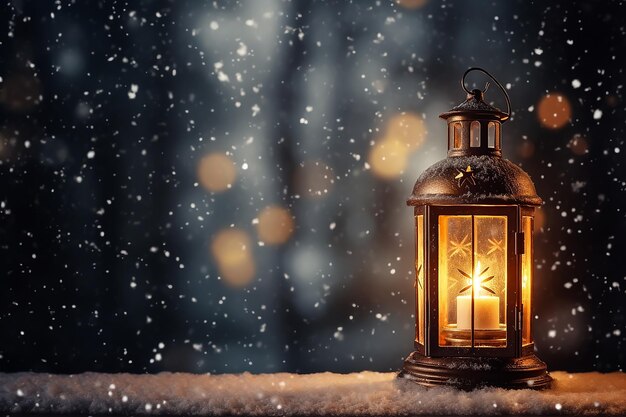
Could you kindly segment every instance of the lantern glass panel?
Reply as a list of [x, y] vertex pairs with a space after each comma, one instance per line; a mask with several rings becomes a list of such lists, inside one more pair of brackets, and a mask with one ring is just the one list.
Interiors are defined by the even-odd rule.
[[495, 131], [495, 138], [496, 146], [499, 150], [501, 147], [501, 130], [498, 128], [496, 128]]
[[457, 311], [456, 294], [462, 286], [461, 277], [459, 271], [472, 271], [472, 215], [441, 215], [438, 222], [439, 228], [438, 284], [439, 302], [439, 346], [452, 346], [471, 347], [471, 339], [457, 340], [452, 338], [451, 333], [456, 329], [457, 319]]
[[496, 144], [496, 126], [494, 122], [489, 122], [488, 125], [488, 147], [491, 148], [495, 148]]
[[507, 216], [474, 216], [475, 256], [475, 262], [473, 279], [469, 281], [467, 285], [473, 284], [474, 290], [474, 325], [475, 331], [480, 331], [482, 335], [475, 335], [476, 346], [485, 347], [506, 347], [506, 315], [507, 261]]
[[[506, 347], [506, 294], [507, 272], [507, 216], [459, 215], [441, 215], [438, 222], [439, 228], [438, 284], [439, 300], [439, 346], [472, 347], [472, 341], [475, 347]], [[472, 328], [472, 297], [473, 301], [473, 331]]]
[[480, 126], [480, 122], [476, 121], [472, 121], [470, 127], [470, 146], [473, 147], [480, 147], [480, 130], [481, 132]]
[[453, 148], [456, 149], [460, 149], [462, 146], [462, 127], [460, 122], [458, 122], [450, 124], [450, 126], [453, 131], [451, 136], [453, 140]]
[[525, 236], [524, 243], [524, 252], [522, 256], [522, 299], [523, 311], [522, 334], [522, 342], [524, 346], [532, 343], [531, 320], [531, 296], [533, 272], [533, 218], [530, 216], [522, 216], [522, 230]]
[[424, 319], [425, 313], [424, 306], [425, 302], [424, 271], [424, 215], [416, 215], [416, 261], [415, 265], [416, 271], [416, 305], [417, 311], [416, 315], [417, 319], [416, 334], [416, 341], [423, 345], [424, 343], [424, 336], [425, 326]]

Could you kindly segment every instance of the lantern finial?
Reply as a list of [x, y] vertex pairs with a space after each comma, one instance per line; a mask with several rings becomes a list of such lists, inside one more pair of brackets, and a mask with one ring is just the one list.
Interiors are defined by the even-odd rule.
[[507, 92], [505, 88], [498, 82], [496, 78], [483, 68], [477, 67], [472, 67], [466, 70], [461, 79], [461, 85], [468, 95], [466, 99], [474, 98], [478, 101], [482, 101], [484, 96], [490, 85], [488, 81], [485, 86], [485, 87], [482, 91], [477, 89], [469, 91], [465, 85], [465, 79], [468, 74], [473, 71], [479, 71], [485, 74], [494, 81], [503, 93], [507, 104], [506, 118], [501, 118], [501, 123], [509, 119], [511, 111], [510, 100]]

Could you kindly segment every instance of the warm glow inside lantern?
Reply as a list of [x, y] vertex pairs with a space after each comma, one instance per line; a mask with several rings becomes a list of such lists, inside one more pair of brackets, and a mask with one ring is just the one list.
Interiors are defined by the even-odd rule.
[[[423, 385], [453, 385], [464, 388], [488, 385], [512, 388], [545, 388], [552, 382], [544, 363], [535, 356], [531, 330], [533, 265], [533, 217], [535, 208], [542, 204], [529, 177], [520, 167], [501, 157], [501, 125], [510, 117], [510, 103], [506, 91], [489, 73], [479, 68], [470, 68], [464, 75], [461, 82], [468, 95], [466, 101], [440, 116], [448, 122], [448, 157], [427, 169], [417, 181], [407, 204], [414, 207], [416, 226], [416, 324], [415, 351], [406, 360], [400, 376], [411, 379]], [[507, 102], [507, 112], [503, 112], [483, 101], [483, 91], [465, 89], [465, 76], [474, 69], [485, 73], [502, 89]]]

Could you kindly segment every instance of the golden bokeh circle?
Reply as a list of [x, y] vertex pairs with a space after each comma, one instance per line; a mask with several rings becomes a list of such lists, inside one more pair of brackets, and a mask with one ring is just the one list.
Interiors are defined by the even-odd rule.
[[214, 237], [211, 246], [211, 252], [216, 262], [221, 275], [225, 282], [234, 287], [242, 287], [250, 283], [255, 273], [255, 263], [251, 251], [251, 246], [252, 242], [247, 233], [238, 229], [232, 228], [220, 231]]
[[375, 175], [384, 179], [393, 179], [399, 177], [404, 171], [407, 165], [408, 151], [404, 144], [397, 140], [384, 140], [377, 143], [371, 150], [369, 155], [368, 162], [372, 171]]
[[294, 221], [288, 209], [277, 206], [268, 206], [262, 210], [258, 217], [257, 229], [259, 240], [267, 244], [280, 244], [286, 242], [292, 234], [294, 229]]
[[529, 141], [524, 141], [518, 146], [517, 150], [519, 155], [523, 158], [529, 158], [533, 156], [535, 151], [535, 146], [533, 142]]
[[423, 7], [427, 2], [427, 0], [396, 0], [396, 3], [401, 6], [408, 9], [417, 9]]
[[410, 151], [414, 151], [422, 145], [426, 136], [426, 129], [424, 120], [419, 115], [412, 113], [400, 113], [392, 117], [387, 126], [385, 141], [392, 141], [396, 140], [406, 145]]
[[198, 181], [202, 187], [209, 191], [216, 192], [223, 191], [230, 188], [236, 179], [237, 175], [237, 171], [234, 163], [227, 155], [220, 153], [212, 153], [204, 156], [200, 161], [197, 168], [197, 173]]
[[577, 155], [585, 155], [588, 151], [588, 143], [584, 136], [579, 134], [575, 134], [572, 138], [567, 145], [572, 152]]
[[570, 121], [572, 113], [571, 105], [568, 99], [563, 94], [556, 92], [551, 92], [542, 97], [538, 105], [537, 115], [542, 126], [543, 126], [549, 129], [559, 129], [566, 125]]

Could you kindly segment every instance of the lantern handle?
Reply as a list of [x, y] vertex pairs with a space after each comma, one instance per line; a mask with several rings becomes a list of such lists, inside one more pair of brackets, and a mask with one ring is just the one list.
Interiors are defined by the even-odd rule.
[[[506, 121], [510, 118], [511, 112], [511, 108], [510, 99], [508, 94], [506, 90], [494, 76], [484, 69], [479, 67], [471, 67], [466, 70], [461, 79], [461, 84], [464, 91], [470, 95], [476, 95], [473, 91], [468, 90], [465, 84], [465, 79], [468, 74], [473, 71], [479, 71], [483, 73], [493, 80], [497, 86], [501, 89], [505, 98], [507, 106], [506, 118], [502, 119], [502, 123]], [[488, 81], [482, 91], [484, 94], [488, 89], [490, 84]]]

